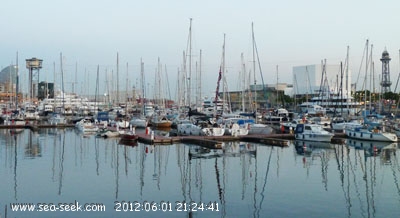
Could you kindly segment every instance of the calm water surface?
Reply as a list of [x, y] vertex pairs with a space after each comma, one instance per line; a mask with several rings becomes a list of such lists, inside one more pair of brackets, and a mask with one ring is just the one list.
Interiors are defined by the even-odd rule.
[[[115, 139], [104, 139], [93, 136], [84, 136], [72, 129], [63, 130], [48, 129], [33, 133], [28, 130], [13, 136], [9, 130], [0, 130], [0, 217], [17, 217], [400, 217], [400, 167], [396, 144], [349, 141], [344, 145], [296, 142], [285, 148], [242, 142], [226, 143], [225, 150], [207, 150], [194, 145], [182, 144], [154, 146], [139, 143], [134, 145], [122, 145]], [[54, 204], [75, 202], [84, 203], [100, 203], [105, 205], [105, 212], [13, 212], [10, 203]], [[197, 211], [184, 211], [185, 207], [175, 208], [184, 202], [193, 202], [213, 205], [206, 208], [196, 207]], [[147, 202], [157, 202], [157, 207], [135, 208], [137, 202]], [[119, 206], [120, 212], [114, 210], [115, 206]]]

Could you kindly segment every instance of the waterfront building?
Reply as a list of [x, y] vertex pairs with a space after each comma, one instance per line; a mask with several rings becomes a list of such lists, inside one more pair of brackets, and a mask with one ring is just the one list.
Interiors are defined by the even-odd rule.
[[0, 73], [0, 101], [3, 102], [10, 102], [15, 100], [16, 93], [17, 67], [16, 65], [9, 65], [1, 70]]
[[[257, 111], [264, 111], [271, 108], [279, 106], [288, 107], [288, 102], [284, 102], [282, 98], [285, 95], [290, 95], [293, 91], [293, 87], [291, 84], [283, 83], [276, 84], [264, 84], [264, 88], [262, 84], [250, 85], [250, 89], [235, 91], [230, 91], [226, 93], [227, 97], [226, 103], [230, 104], [231, 111], [243, 111], [248, 112], [253, 111], [256, 105]], [[208, 99], [202, 103], [207, 105], [214, 100]], [[218, 95], [223, 97], [223, 92]]]
[[41, 100], [45, 99], [46, 98], [54, 98], [54, 83], [50, 83], [42, 81], [42, 82], [39, 83], [38, 88], [38, 99]]
[[[293, 67], [293, 89], [296, 95], [302, 96], [306, 95], [313, 96], [317, 96], [335, 94], [339, 94], [342, 87], [343, 96], [350, 96], [351, 92], [351, 72], [346, 73], [345, 69], [340, 70], [340, 65], [315, 64], [311, 65], [297, 66]], [[343, 77], [341, 76], [341, 72], [343, 72]]]

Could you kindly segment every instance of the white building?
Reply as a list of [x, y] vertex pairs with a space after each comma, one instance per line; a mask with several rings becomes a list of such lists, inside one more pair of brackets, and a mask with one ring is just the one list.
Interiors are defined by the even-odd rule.
[[313, 95], [320, 95], [337, 94], [340, 92], [341, 82], [342, 81], [343, 96], [350, 96], [351, 86], [351, 72], [346, 73], [346, 69], [343, 69], [343, 78], [341, 81], [341, 72], [340, 65], [325, 65], [326, 76], [322, 79], [324, 69], [322, 64], [315, 65], [297, 66], [293, 67], [293, 90], [294, 94], [299, 95], [304, 95], [308, 94]]

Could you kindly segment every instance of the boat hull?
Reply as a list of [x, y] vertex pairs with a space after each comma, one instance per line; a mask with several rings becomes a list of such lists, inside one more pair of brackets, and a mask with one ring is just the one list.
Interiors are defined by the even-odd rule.
[[268, 125], [262, 124], [249, 124], [248, 129], [248, 135], [252, 135], [267, 134], [271, 134], [273, 132], [273, 128]]
[[213, 127], [211, 128], [203, 128], [202, 130], [204, 133], [204, 135], [209, 136], [223, 136], [225, 132], [225, 128]]
[[186, 123], [184, 124], [178, 124], [177, 128], [179, 136], [180, 135], [195, 135], [199, 136], [204, 134], [201, 128], [202, 127], [197, 126], [193, 124], [190, 124]]
[[309, 133], [296, 133], [295, 136], [296, 140], [314, 141], [317, 142], [331, 142], [332, 137], [333, 139], [333, 134], [327, 134]]
[[125, 133], [120, 135], [120, 139], [126, 141], [137, 141], [138, 139], [138, 135], [134, 134]]
[[345, 131], [346, 135], [350, 138], [361, 140], [372, 141], [380, 141], [393, 142], [397, 142], [398, 140], [396, 134], [384, 132], [374, 132], [365, 130], [351, 129], [346, 129]]
[[166, 122], [153, 122], [153, 126], [157, 128], [170, 128], [172, 124], [172, 122], [168, 121]]
[[147, 120], [143, 119], [132, 119], [130, 122], [131, 125], [136, 127], [139, 128], [146, 128], [148, 124]]
[[302, 140], [320, 142], [331, 142], [332, 137], [333, 139], [334, 134], [327, 131], [322, 128], [322, 126], [315, 124], [297, 124], [295, 134], [295, 138], [298, 140]]

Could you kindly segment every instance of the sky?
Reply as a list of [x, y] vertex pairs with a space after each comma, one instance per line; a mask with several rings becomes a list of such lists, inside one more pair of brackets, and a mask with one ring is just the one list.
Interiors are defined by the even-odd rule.
[[[254, 32], [264, 83], [269, 84], [280, 82], [293, 84], [292, 67], [297, 66], [317, 64], [326, 59], [327, 64], [339, 64], [346, 59], [347, 47], [349, 45], [349, 66], [354, 83], [361, 68], [366, 39], [373, 45], [373, 56], [376, 72], [381, 73], [380, 57], [385, 47], [391, 56], [391, 79], [395, 85], [399, 71], [400, 30], [399, 26], [400, 14], [400, 2], [395, 0], [378, 1], [366, 0], [340, 0], [332, 1], [310, 0], [284, 0], [280, 1], [262, 0], [241, 1], [237, 0], [205, 0], [199, 1], [185, 0], [148, 0], [144, 1], [126, 0], [6, 0], [1, 3], [0, 24], [0, 67], [5, 67], [16, 62], [18, 52], [22, 89], [26, 88], [28, 71], [25, 67], [25, 59], [33, 57], [43, 59], [43, 68], [40, 72], [40, 80], [54, 81], [54, 70], [58, 81], [61, 64], [61, 55], [66, 91], [71, 91], [76, 71], [78, 83], [75, 89], [82, 92], [95, 92], [96, 71], [99, 65], [99, 75], [100, 91], [106, 90], [106, 81], [116, 77], [117, 52], [119, 57], [119, 86], [125, 90], [127, 80], [129, 87], [140, 85], [140, 59], [144, 62], [148, 94], [157, 87], [154, 77], [158, 74], [158, 58], [162, 67], [161, 73], [168, 76], [169, 89], [173, 98], [177, 91], [178, 71], [182, 71], [184, 51], [187, 51], [190, 21], [192, 19], [191, 39], [192, 49], [192, 72], [200, 63], [200, 49], [201, 55], [202, 89], [203, 95], [212, 95], [216, 88], [219, 69], [222, 62], [224, 37], [225, 34], [225, 73], [228, 90], [239, 90], [242, 85], [239, 73], [245, 63], [247, 73], [252, 71], [253, 50], [251, 25], [254, 24]], [[261, 82], [259, 71], [256, 75], [257, 84]]]

